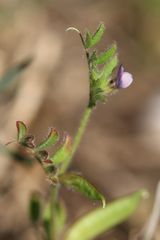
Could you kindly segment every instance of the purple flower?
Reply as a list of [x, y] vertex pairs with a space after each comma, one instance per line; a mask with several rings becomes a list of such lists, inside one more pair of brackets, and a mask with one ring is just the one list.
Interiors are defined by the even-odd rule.
[[126, 88], [130, 86], [133, 81], [133, 77], [129, 72], [125, 72], [124, 69], [123, 65], [120, 65], [117, 73], [116, 83], [116, 87], [119, 88]]

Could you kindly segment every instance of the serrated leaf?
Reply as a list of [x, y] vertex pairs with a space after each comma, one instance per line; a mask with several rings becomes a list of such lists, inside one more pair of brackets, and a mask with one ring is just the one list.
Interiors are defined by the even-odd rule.
[[30, 219], [33, 223], [37, 223], [39, 221], [41, 213], [41, 209], [40, 198], [38, 193], [34, 193], [31, 198], [30, 201], [29, 207]]
[[97, 44], [101, 39], [104, 33], [105, 29], [105, 27], [103, 23], [101, 23], [98, 28], [96, 32], [95, 32], [93, 36], [92, 37], [90, 33], [89, 35], [87, 31], [86, 38], [85, 47], [87, 48], [91, 48]]
[[90, 183], [82, 176], [78, 175], [75, 173], [67, 173], [59, 176], [60, 183], [61, 183], [66, 186], [77, 191], [81, 193], [87, 197], [92, 200], [102, 201], [103, 207], [105, 207], [105, 199], [103, 195]]
[[51, 157], [50, 158], [54, 164], [55, 165], [57, 166], [58, 165], [64, 162], [71, 153], [71, 139], [69, 135], [66, 135], [65, 138], [63, 145], [59, 148], [57, 152]]
[[113, 58], [112, 57], [108, 63], [107, 62], [103, 69], [102, 74], [102, 78], [101, 76], [102, 85], [104, 80], [106, 82], [111, 75], [113, 71], [116, 67], [118, 63], [118, 58], [116, 54]]
[[17, 131], [18, 131], [17, 140], [20, 142], [26, 137], [27, 133], [27, 128], [25, 124], [21, 121], [17, 121], [16, 123]]
[[138, 206], [143, 196], [144, 191], [139, 191], [129, 195], [131, 196], [124, 197], [111, 203], [107, 205], [105, 209], [99, 208], [87, 214], [76, 222], [75, 223], [67, 232], [65, 240], [89, 240], [93, 239], [106, 231], [111, 229], [117, 225], [127, 220], [134, 212]]
[[41, 142], [41, 143], [36, 146], [36, 151], [41, 151], [46, 149], [47, 148], [52, 146], [58, 141], [59, 137], [58, 133], [55, 128], [51, 128], [49, 133], [45, 140]]
[[4, 75], [0, 80], [0, 92], [4, 91], [15, 79], [18, 75], [30, 65], [31, 61], [31, 59], [28, 59], [24, 61], [7, 71]]
[[115, 42], [110, 48], [99, 56], [96, 57], [98, 58], [93, 61], [97, 64], [103, 64], [107, 62], [108, 60], [109, 62], [109, 59], [115, 55], [117, 50], [117, 46]]

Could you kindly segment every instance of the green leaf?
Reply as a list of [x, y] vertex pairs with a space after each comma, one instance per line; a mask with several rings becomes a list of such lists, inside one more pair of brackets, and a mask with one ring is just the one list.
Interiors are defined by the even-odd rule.
[[103, 79], [104, 81], [108, 80], [108, 79], [111, 75], [113, 71], [116, 67], [118, 63], [118, 58], [116, 54], [113, 58], [112, 57], [108, 63], [107, 62], [103, 69], [102, 74], [101, 80], [103, 83]]
[[105, 29], [105, 27], [103, 23], [101, 23], [98, 28], [96, 32], [95, 32], [93, 36], [91, 36], [91, 35], [88, 31], [86, 34], [85, 47], [87, 48], [91, 48], [97, 44], [101, 39], [104, 33]]
[[31, 198], [30, 201], [29, 210], [30, 214], [30, 218], [33, 223], [37, 223], [39, 221], [41, 213], [41, 210], [40, 197], [38, 193], [34, 193]]
[[51, 157], [50, 158], [54, 164], [55, 165], [57, 166], [58, 165], [64, 162], [71, 153], [71, 139], [69, 135], [66, 135], [64, 141], [63, 145], [59, 148], [57, 152]]
[[53, 145], [58, 141], [59, 137], [58, 133], [55, 128], [51, 128], [49, 133], [45, 140], [41, 142], [41, 143], [36, 146], [36, 151], [40, 151], [44, 150], [49, 147]]
[[18, 78], [18, 75], [30, 65], [31, 61], [31, 59], [28, 59], [24, 61], [12, 68], [7, 72], [4, 75], [0, 80], [0, 92], [1, 92], [7, 89], [7, 88], [13, 81], [13, 79], [14, 81], [17, 76]]
[[117, 46], [115, 42], [107, 51], [103, 53], [99, 56], [96, 57], [98, 58], [93, 61], [97, 64], [103, 64], [107, 62], [108, 60], [109, 62], [109, 59], [115, 55], [117, 50]]
[[59, 239], [60, 235], [62, 232], [64, 228], [66, 221], [67, 216], [66, 213], [66, 209], [63, 203], [62, 205], [62, 202], [58, 202], [55, 204], [54, 215], [54, 227], [56, 238], [57, 239]]
[[45, 208], [43, 214], [43, 225], [45, 233], [45, 239], [47, 240], [51, 240], [51, 231], [50, 229], [52, 216], [51, 213], [51, 204], [48, 204]]
[[146, 192], [143, 190], [134, 193], [126, 197], [124, 197], [111, 203], [107, 205], [105, 209], [99, 208], [87, 214], [76, 222], [73, 225], [67, 232], [65, 240], [89, 240], [93, 239], [106, 231], [111, 229], [117, 225], [127, 220], [134, 212], [138, 206], [140, 202], [140, 201], [144, 196]]
[[97, 52], [94, 50], [90, 56], [89, 58], [89, 62], [93, 64], [91, 65], [95, 65], [97, 58]]
[[[101, 77], [102, 73], [101, 72], [98, 68], [96, 64], [92, 63], [92, 65], [90, 73], [90, 77], [91, 81], [97, 80]], [[99, 82], [95, 81], [98, 82], [96, 84]]]
[[92, 43], [92, 36], [90, 32], [88, 30], [86, 33], [85, 44], [85, 48], [90, 48], [90, 47]]
[[90, 92], [89, 107], [94, 107], [98, 101], [104, 102], [106, 99], [107, 94], [109, 94], [113, 90], [110, 85], [109, 80], [111, 76], [113, 71], [117, 65], [118, 63], [118, 58], [116, 54], [114, 56], [110, 58], [110, 59], [105, 65], [102, 70], [97, 69], [97, 65], [94, 61], [93, 64], [91, 67], [90, 78]]
[[16, 124], [18, 133], [17, 138], [17, 139], [19, 142], [23, 141], [27, 134], [27, 128], [25, 124], [21, 121], [17, 121]]
[[81, 176], [76, 174], [77, 173], [67, 173], [59, 176], [60, 183], [61, 183], [66, 186], [77, 191], [81, 193], [87, 197], [92, 200], [98, 200], [102, 201], [103, 207], [105, 207], [105, 199], [103, 195], [99, 192], [98, 192], [96, 188], [85, 179]]
[[95, 90], [92, 97], [92, 102], [96, 104], [97, 101], [105, 102], [106, 98], [106, 96], [103, 90], [104, 89], [98, 88], [96, 89]]

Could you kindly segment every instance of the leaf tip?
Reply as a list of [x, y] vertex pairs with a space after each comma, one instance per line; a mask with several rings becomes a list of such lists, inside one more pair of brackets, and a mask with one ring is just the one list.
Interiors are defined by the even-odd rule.
[[51, 127], [49, 130], [49, 132], [48, 137], [55, 136], [58, 138], [59, 136], [58, 132], [55, 128]]
[[16, 121], [16, 126], [18, 131], [21, 125], [22, 126], [26, 129], [27, 129], [27, 128], [23, 121]]
[[20, 121], [16, 121], [16, 125], [18, 134], [17, 139], [18, 137], [18, 141], [20, 141], [25, 137], [27, 132], [27, 128], [25, 124], [23, 123], [25, 122]]
[[36, 149], [37, 151], [44, 150], [49, 147], [54, 146], [52, 145], [56, 144], [59, 139], [59, 134], [57, 130], [55, 128], [51, 127], [49, 130], [49, 132], [47, 136], [42, 142], [37, 145]]
[[71, 151], [72, 143], [72, 139], [69, 134], [66, 133], [65, 136], [65, 140], [64, 140], [67, 150]]

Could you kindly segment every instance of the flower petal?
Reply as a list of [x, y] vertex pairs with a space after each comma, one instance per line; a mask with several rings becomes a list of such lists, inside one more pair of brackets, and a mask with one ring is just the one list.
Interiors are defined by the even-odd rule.
[[118, 69], [117, 76], [118, 81], [121, 79], [124, 72], [124, 68], [122, 64], [121, 64]]
[[130, 86], [133, 81], [133, 77], [132, 74], [128, 73], [129, 72], [124, 72], [122, 75], [121, 79], [119, 79], [119, 81], [117, 83], [117, 87], [120, 88], [126, 88]]

